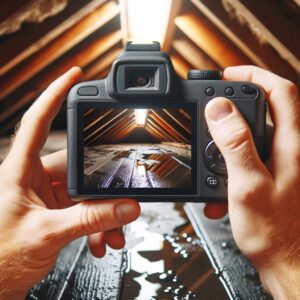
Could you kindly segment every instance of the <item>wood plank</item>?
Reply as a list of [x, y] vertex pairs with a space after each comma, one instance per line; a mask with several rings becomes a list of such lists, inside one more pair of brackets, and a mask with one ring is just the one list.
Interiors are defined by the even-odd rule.
[[177, 26], [184, 34], [207, 54], [214, 61], [223, 68], [227, 66], [233, 65], [237, 65], [248, 64], [252, 62], [240, 51], [226, 38], [206, 21], [202, 17], [197, 16], [193, 13], [186, 13], [176, 18], [175, 22]]
[[[272, 4], [267, 1], [261, 1], [257, 0], [247, 1], [243, 0], [239, 1], [235, 0], [227, 0], [235, 9], [235, 14], [241, 18], [241, 16], [247, 25], [256, 28], [268, 43], [272, 45], [275, 50], [284, 58], [285, 58], [292, 67], [300, 74], [300, 46], [299, 39], [300, 17], [300, 10], [295, 12], [289, 8], [289, 5], [283, 1], [273, 1]], [[272, 6], [270, 10], [270, 5]]]
[[40, 24], [31, 24], [23, 29], [14, 34], [14, 35], [5, 42], [0, 44], [0, 53], [2, 54], [0, 57], [0, 77], [30, 56], [39, 51], [64, 32], [69, 29], [86, 16], [91, 13], [107, 0], [95, 0], [86, 4], [86, 0], [78, 0], [76, 1], [72, 1], [68, 7], [61, 13], [54, 18], [45, 20]]
[[[256, 31], [251, 30], [252, 26], [247, 20], [242, 23], [229, 8], [230, 7], [235, 11], [237, 8], [236, 6], [232, 7], [232, 5], [228, 7], [224, 7], [224, 2], [205, 0], [192, 0], [193, 3], [204, 7], [209, 11], [205, 13], [205, 9], [199, 10], [199, 14], [203, 14], [208, 17], [213, 24], [225, 32], [227, 29], [231, 31], [233, 35], [231, 36], [227, 34], [236, 45], [239, 43], [235, 41], [233, 36], [234, 35], [244, 43], [247, 48], [257, 55], [264, 64], [254, 59], [254, 63], [259, 66], [270, 70], [279, 75], [289, 79], [297, 84], [300, 84], [299, 73], [279, 54], [269, 42], [267, 38], [263, 36], [263, 33], [258, 26]], [[243, 18], [243, 10], [239, 11], [239, 13]], [[222, 24], [217, 25], [215, 18]], [[297, 38], [297, 31], [292, 30]], [[248, 51], [244, 52], [253, 60], [249, 55]], [[245, 51], [240, 45], [239, 48]], [[216, 16], [210, 16], [211, 13]], [[230, 1], [225, 3], [231, 3]]]
[[184, 79], [187, 79], [187, 74], [189, 70], [193, 69], [193, 66], [188, 63], [183, 57], [178, 54], [173, 52], [170, 56], [175, 70], [178, 75]]
[[[14, 103], [14, 105], [10, 105], [7, 109], [0, 113], [0, 123], [4, 122], [24, 106], [34, 99], [53, 81], [61, 74], [62, 74], [74, 65], [77, 65], [83, 68], [92, 63], [95, 59], [99, 57], [97, 64], [100, 72], [104, 70], [103, 68], [107, 67], [110, 61], [112, 63], [115, 52], [103, 57], [103, 64], [98, 63], [101, 61], [102, 55], [104, 53], [116, 45], [121, 42], [121, 35], [120, 31], [116, 31], [101, 38], [87, 45], [83, 50], [76, 53], [72, 56], [68, 56], [63, 62], [63, 64], [58, 64], [52, 68], [44, 71], [39, 77], [34, 79], [27, 88], [23, 88], [22, 91], [14, 96], [10, 97], [9, 101]], [[93, 76], [96, 72], [90, 72], [88, 68], [88, 72], [84, 74], [85, 80], [95, 79]], [[16, 98], [16, 102], [12, 100]]]
[[190, 40], [182, 38], [178, 38], [180, 39], [175, 39], [172, 44], [172, 46], [176, 51], [176, 52], [180, 54], [182, 58], [184, 58], [193, 68], [201, 70], [217, 70], [221, 67], [212, 60], [200, 49], [193, 43]]
[[55, 60], [61, 56], [73, 47], [82, 41], [88, 36], [107, 23], [119, 14], [119, 7], [114, 1], [110, 1], [99, 8], [92, 13], [63, 34], [53, 41], [46, 47], [42, 51], [38, 52], [35, 56], [25, 62], [14, 72], [9, 72], [5, 78], [4, 77], [0, 84], [0, 99], [4, 98], [17, 88], [35, 75]]
[[161, 46], [162, 51], [169, 52], [171, 47], [172, 41], [174, 37], [176, 29], [175, 22], [174, 24], [175, 19], [179, 14], [183, 4], [183, 0], [172, 0], [171, 9], [168, 24], [166, 32], [165, 39]]
[[254, 51], [245, 43], [243, 39], [236, 35], [233, 30], [224, 23], [213, 11], [200, 0], [191, 0], [191, 1], [207, 18], [235, 44], [244, 53], [253, 61], [256, 65], [266, 69], [268, 69], [267, 65], [264, 62], [255, 51]]

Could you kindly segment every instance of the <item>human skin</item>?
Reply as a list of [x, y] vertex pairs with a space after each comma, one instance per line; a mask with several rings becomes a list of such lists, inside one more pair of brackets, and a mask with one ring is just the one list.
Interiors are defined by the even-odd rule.
[[135, 200], [129, 199], [100, 200], [88, 201], [76, 204], [68, 197], [66, 187], [66, 151], [62, 151], [40, 158], [39, 153], [47, 138], [52, 121], [59, 110], [68, 90], [83, 77], [80, 68], [74, 67], [54, 82], [48, 88], [23, 116], [20, 127], [9, 152], [6, 158], [0, 167], [0, 200], [1, 204], [0, 217], [0, 239], [1, 243], [0, 260], [0, 299], [24, 299], [29, 289], [47, 275], [53, 266], [61, 248], [73, 240], [83, 236], [88, 235], [90, 249], [93, 255], [100, 257], [105, 254], [105, 243], [116, 249], [122, 248], [125, 242], [121, 227], [136, 219], [140, 213], [140, 206]]
[[216, 219], [225, 215], [228, 211], [234, 238], [241, 251], [252, 261], [259, 273], [263, 285], [272, 295], [276, 299], [300, 299], [300, 171], [300, 103], [297, 87], [291, 82], [272, 73], [253, 66], [227, 67], [224, 72], [224, 80], [237, 81], [250, 81], [263, 87], [266, 93], [270, 114], [274, 127], [274, 132], [269, 160], [265, 165], [261, 162], [255, 148], [249, 128], [240, 113], [231, 101], [225, 98], [215, 98], [206, 106], [205, 115], [212, 136], [223, 155], [228, 169], [228, 205], [209, 204], [205, 206], [204, 211], [209, 218]]

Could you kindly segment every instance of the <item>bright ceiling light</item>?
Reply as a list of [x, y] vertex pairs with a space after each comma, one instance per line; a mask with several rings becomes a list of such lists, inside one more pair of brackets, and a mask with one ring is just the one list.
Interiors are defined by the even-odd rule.
[[136, 43], [151, 43], [154, 41], [159, 41], [162, 46], [165, 39], [166, 34], [171, 10], [172, 0], [120, 0], [122, 8], [121, 12], [122, 22], [122, 27], [125, 41], [132, 41]]
[[135, 109], [135, 117], [136, 125], [139, 127], [145, 127], [147, 115], [147, 109]]

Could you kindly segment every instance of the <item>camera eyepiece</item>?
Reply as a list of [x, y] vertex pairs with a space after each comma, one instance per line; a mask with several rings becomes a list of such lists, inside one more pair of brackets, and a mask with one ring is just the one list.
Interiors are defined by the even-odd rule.
[[140, 87], [146, 88], [153, 87], [154, 81], [154, 72], [149, 71], [147, 72], [133, 72], [131, 75], [130, 83], [131, 87], [138, 88], [142, 88]]

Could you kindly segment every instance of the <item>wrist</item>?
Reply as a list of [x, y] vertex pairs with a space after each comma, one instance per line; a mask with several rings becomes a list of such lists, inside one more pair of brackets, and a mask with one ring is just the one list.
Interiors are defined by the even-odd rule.
[[260, 276], [261, 281], [265, 289], [273, 296], [274, 300], [281, 299], [300, 299], [300, 292], [298, 288], [300, 280], [300, 263], [295, 264], [283, 262], [275, 262], [272, 266], [257, 268]]

